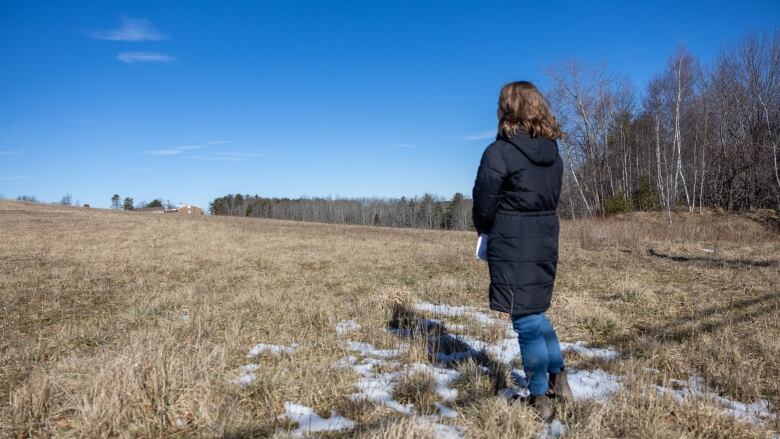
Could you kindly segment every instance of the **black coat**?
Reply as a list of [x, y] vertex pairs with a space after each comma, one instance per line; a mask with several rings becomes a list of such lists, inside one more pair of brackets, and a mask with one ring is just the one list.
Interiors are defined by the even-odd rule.
[[521, 131], [510, 139], [499, 139], [487, 147], [482, 157], [473, 192], [473, 221], [478, 232], [489, 234], [487, 254], [491, 281], [489, 295], [491, 309], [515, 315], [545, 312], [550, 306], [558, 258], [559, 221], [556, 212], [560, 192], [563, 166], [556, 142], [545, 138], [533, 138]]

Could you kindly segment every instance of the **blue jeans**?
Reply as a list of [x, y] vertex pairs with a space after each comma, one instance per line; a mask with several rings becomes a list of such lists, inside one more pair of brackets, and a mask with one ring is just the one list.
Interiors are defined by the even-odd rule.
[[512, 316], [512, 326], [518, 337], [524, 370], [529, 383], [529, 391], [532, 396], [544, 395], [548, 387], [548, 373], [560, 373], [564, 368], [563, 358], [556, 333], [547, 317], [544, 313], [537, 313], [518, 317]]

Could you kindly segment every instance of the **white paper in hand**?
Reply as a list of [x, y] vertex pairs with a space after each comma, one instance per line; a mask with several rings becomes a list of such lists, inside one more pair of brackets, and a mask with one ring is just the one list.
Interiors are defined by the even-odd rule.
[[480, 234], [477, 241], [475, 252], [475, 258], [485, 261], [487, 260], [487, 252], [488, 234]]

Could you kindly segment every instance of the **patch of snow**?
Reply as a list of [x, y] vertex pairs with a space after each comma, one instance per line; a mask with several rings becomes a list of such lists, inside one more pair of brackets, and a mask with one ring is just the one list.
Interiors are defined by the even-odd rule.
[[457, 398], [457, 390], [449, 387], [461, 374], [456, 370], [434, 366], [427, 364], [417, 363], [411, 366], [411, 370], [418, 373], [428, 373], [433, 377], [435, 384], [437, 394], [445, 401], [451, 401]]
[[499, 320], [494, 318], [488, 314], [484, 312], [478, 311], [473, 311], [472, 316], [474, 320], [482, 324], [487, 325], [503, 325], [508, 323], [505, 321]]
[[357, 361], [357, 357], [350, 355], [341, 358], [335, 362], [333, 366], [339, 368], [349, 368], [353, 366]]
[[468, 308], [461, 306], [455, 306], [444, 304], [435, 304], [428, 302], [423, 302], [414, 304], [414, 308], [419, 311], [428, 312], [435, 314], [450, 316], [462, 316], [468, 312]]
[[498, 393], [498, 396], [508, 401], [513, 401], [519, 398], [524, 398], [529, 396], [530, 394], [526, 377], [525, 372], [520, 369], [515, 368], [510, 371], [510, 375], [515, 384], [515, 385], [501, 389]]
[[[462, 334], [447, 334], [443, 337], [451, 337], [468, 347], [463, 351], [451, 353], [433, 352], [437, 363], [447, 363], [464, 360], [484, 352], [499, 362], [509, 365], [517, 359], [521, 358], [519, 346], [511, 324], [495, 318], [477, 308], [424, 302], [413, 305], [416, 310], [447, 317], [458, 317], [465, 316], [482, 325], [507, 325], [507, 338], [496, 343], [490, 343]], [[669, 380], [676, 388], [656, 387], [657, 391], [671, 394], [680, 401], [692, 398], [701, 398], [713, 401], [724, 407], [728, 414], [756, 423], [775, 416], [772, 412], [769, 401], [763, 400], [748, 404], [722, 397], [703, 386], [701, 378], [693, 377], [687, 381]], [[590, 399], [602, 402], [612, 393], [620, 389], [622, 377], [599, 369], [591, 371], [569, 369], [569, 383], [576, 400]], [[572, 343], [560, 342], [562, 351], [572, 351], [585, 358], [595, 358], [607, 361], [619, 358], [618, 352], [608, 348], [590, 348], [584, 340]], [[512, 376], [517, 385], [499, 391], [499, 395], [507, 399], [513, 399], [528, 395], [527, 381], [522, 370], [513, 368]], [[566, 426], [560, 423], [556, 425], [550, 424], [540, 437], [559, 437], [566, 433]], [[468, 326], [463, 324], [451, 324], [431, 319], [426, 322], [434, 322], [450, 330], [467, 333]], [[705, 253], [715, 253], [713, 248], [701, 248]], [[661, 373], [656, 369], [647, 369], [652, 373]]]
[[336, 329], [337, 333], [342, 334], [354, 331], [359, 330], [361, 326], [353, 320], [342, 320], [336, 325]]
[[[351, 399], [366, 399], [376, 404], [382, 405], [406, 415], [413, 414], [413, 404], [402, 404], [393, 398], [393, 390], [397, 382], [409, 373], [429, 373], [434, 378], [437, 394], [445, 401], [451, 401], [457, 397], [457, 390], [448, 386], [459, 377], [460, 373], [454, 370], [419, 363], [415, 363], [402, 371], [389, 372], [378, 374], [372, 373], [370, 368], [363, 369], [360, 364], [351, 366], [364, 376], [352, 385], [359, 391], [351, 395]], [[457, 412], [443, 405], [439, 408], [441, 416], [457, 416]], [[380, 359], [367, 359], [371, 362], [365, 363], [370, 365], [385, 363]]]
[[446, 325], [447, 330], [454, 332], [465, 332], [469, 330], [469, 326], [462, 324], [450, 324]]
[[232, 380], [232, 382], [241, 386], [246, 386], [253, 382], [257, 379], [256, 375], [253, 372], [259, 368], [259, 364], [247, 364], [240, 367], [242, 374], [238, 377]]
[[293, 437], [301, 437], [319, 432], [336, 431], [354, 428], [355, 424], [353, 421], [338, 415], [334, 412], [331, 413], [331, 417], [326, 419], [321, 418], [313, 409], [303, 405], [291, 402], [285, 402], [285, 410], [284, 417], [298, 424], [298, 427], [289, 433]]
[[356, 365], [352, 366], [353, 370], [362, 376], [370, 376], [372, 373], [374, 366], [374, 364], [368, 363], [363, 363]]
[[499, 390], [498, 395], [499, 396], [507, 401], [511, 401], [515, 400], [519, 398], [526, 397], [530, 395], [529, 391], [526, 389], [520, 389], [508, 387]]
[[587, 348], [588, 344], [583, 341], [577, 341], [573, 343], [560, 342], [561, 351], [573, 351], [585, 358], [596, 358], [604, 360], [613, 360], [617, 358], [619, 354], [615, 350], [600, 348]]
[[438, 439], [460, 439], [465, 438], [466, 429], [464, 427], [444, 424], [436, 422], [437, 418], [434, 416], [426, 416], [424, 417], [417, 417], [418, 420], [428, 425], [433, 431], [434, 437]]
[[422, 302], [414, 305], [414, 308], [418, 311], [427, 312], [440, 315], [452, 317], [459, 316], [469, 316], [475, 321], [484, 325], [505, 324], [505, 322], [494, 318], [487, 313], [475, 308], [463, 306], [456, 306], [444, 304], [435, 304], [428, 302]]
[[485, 351], [492, 355], [497, 360], [503, 363], [510, 363], [514, 360], [520, 357], [520, 349], [518, 341], [516, 338], [507, 338], [495, 344], [489, 345], [485, 348]]
[[362, 376], [367, 377], [373, 375], [373, 368], [376, 366], [383, 366], [396, 367], [400, 364], [398, 362], [375, 358], [365, 358], [359, 361], [356, 357], [350, 355], [342, 358], [335, 362], [333, 366], [339, 368], [350, 368]]
[[715, 249], [711, 248], [702, 248], [701, 250], [706, 253], [715, 253]]
[[288, 346], [270, 344], [258, 343], [246, 354], [246, 358], [251, 358], [256, 357], [261, 354], [266, 352], [273, 353], [283, 353], [292, 354], [295, 350], [297, 348], [297, 344], [295, 344]]
[[353, 384], [360, 391], [351, 395], [351, 399], [359, 399], [363, 398], [378, 404], [386, 406], [403, 414], [408, 415], [412, 415], [412, 404], [404, 405], [393, 399], [392, 394], [394, 383], [401, 375], [401, 372], [390, 372], [369, 377], [364, 377]]
[[408, 349], [408, 346], [403, 345], [396, 349], [376, 349], [373, 344], [367, 343], [351, 341], [347, 342], [347, 346], [350, 350], [358, 352], [365, 356], [371, 356], [385, 358], [394, 357], [399, 355]]
[[440, 416], [446, 418], [456, 418], [459, 416], [458, 412], [451, 408], [441, 403], [437, 402], [435, 406], [439, 415]]
[[538, 436], [545, 439], [549, 438], [552, 439], [556, 439], [561, 437], [565, 434], [567, 430], [566, 425], [562, 423], [559, 419], [554, 419], [551, 423], [547, 424], [543, 433]]
[[251, 372], [249, 372], [241, 375], [233, 380], [234, 383], [239, 385], [242, 386], [246, 386], [250, 384], [256, 380], [257, 378], [255, 374]]
[[576, 400], [582, 400], [591, 399], [602, 402], [606, 400], [610, 393], [617, 391], [621, 386], [620, 382], [622, 378], [616, 375], [610, 374], [599, 369], [593, 371], [579, 370], [567, 368], [568, 381], [573, 395]]
[[770, 404], [767, 400], [759, 400], [750, 404], [745, 403], [723, 397], [705, 387], [702, 377], [690, 377], [687, 382], [679, 380], [670, 380], [671, 383], [681, 387], [680, 389], [673, 389], [661, 386], [656, 386], [656, 390], [662, 393], [669, 394], [682, 403], [689, 399], [703, 399], [712, 401], [722, 406], [729, 415], [746, 420], [755, 424], [761, 424], [763, 420], [774, 417]]

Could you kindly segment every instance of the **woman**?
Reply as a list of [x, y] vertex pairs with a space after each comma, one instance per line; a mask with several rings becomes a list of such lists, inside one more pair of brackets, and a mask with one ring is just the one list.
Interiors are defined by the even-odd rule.
[[501, 91], [498, 106], [498, 133], [495, 142], [487, 147], [482, 157], [473, 192], [473, 220], [478, 233], [489, 235], [487, 253], [490, 275], [489, 301], [491, 309], [509, 314], [518, 337], [525, 372], [529, 382], [529, 402], [545, 420], [550, 420], [554, 414], [550, 396], [565, 401], [572, 398], [556, 333], [545, 314], [551, 302], [558, 257], [559, 222], [556, 213], [560, 192], [563, 166], [555, 140], [562, 137], [562, 132], [545, 99], [531, 82], [519, 81], [505, 85]]

